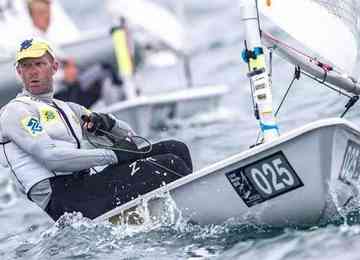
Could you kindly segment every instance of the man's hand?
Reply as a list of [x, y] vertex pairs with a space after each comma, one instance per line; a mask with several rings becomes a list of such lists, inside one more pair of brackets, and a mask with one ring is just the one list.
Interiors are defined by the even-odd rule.
[[115, 120], [108, 115], [103, 113], [96, 113], [94, 112], [89, 115], [90, 116], [84, 115], [80, 118], [84, 121], [84, 126], [86, 130], [97, 135], [104, 135], [102, 131], [105, 131], [110, 132], [116, 123]]

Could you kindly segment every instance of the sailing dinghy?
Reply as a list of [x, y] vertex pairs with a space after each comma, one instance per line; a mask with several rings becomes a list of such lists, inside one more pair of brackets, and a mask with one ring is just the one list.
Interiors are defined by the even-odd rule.
[[110, 113], [130, 124], [137, 134], [144, 136], [149, 136], [153, 129], [158, 129], [167, 125], [170, 120], [175, 118], [180, 119], [189, 118], [195, 114], [215, 112], [219, 107], [223, 96], [228, 93], [229, 88], [225, 85], [217, 84], [200, 86], [192, 84], [192, 77], [190, 68], [186, 58], [184, 60], [184, 71], [187, 81], [187, 86], [181, 89], [149, 95], [146, 95], [137, 93], [140, 88], [136, 84], [134, 77], [134, 64], [129, 43], [127, 31], [127, 23], [124, 17], [118, 26], [113, 28], [112, 33], [117, 61], [118, 72], [123, 82], [122, 87], [125, 100], [114, 103], [107, 106], [98, 108], [93, 110], [105, 113]]
[[135, 132], [142, 136], [149, 136], [154, 130], [158, 130], [160, 128], [167, 127], [172, 119], [185, 119], [190, 118], [196, 114], [208, 114], [217, 111], [221, 105], [222, 97], [227, 94], [229, 89], [226, 85], [215, 84], [213, 85], [199, 86], [163, 93], [155, 94], [148, 96], [143, 95], [127, 100], [115, 103], [99, 110], [100, 112], [112, 114], [118, 118], [130, 124]]
[[[161, 219], [166, 209], [166, 203], [162, 203], [161, 194], [167, 194], [171, 199], [178, 213], [177, 216], [185, 220], [201, 224], [219, 224], [229, 219], [235, 219], [240, 223], [248, 223], [281, 227], [318, 225], [327, 222], [352, 207], [358, 208], [358, 191], [360, 171], [360, 128], [343, 118], [331, 118], [317, 121], [283, 134], [279, 135], [275, 116], [272, 110], [270, 81], [267, 73], [264, 52], [260, 39], [258, 10], [254, 0], [242, 0], [242, 18], [245, 29], [245, 54], [249, 67], [249, 75], [263, 141], [245, 151], [186, 176], [158, 189], [133, 199], [97, 218], [96, 221], [113, 220], [125, 212], [145, 207], [146, 210], [138, 211], [153, 220]], [[336, 87], [355, 96], [360, 92], [360, 85], [355, 80], [348, 84], [342, 80], [343, 74], [339, 74], [334, 70], [324, 70], [321, 76], [315, 74], [313, 69], [317, 66], [310, 60], [303, 58], [295, 64], [302, 70], [325, 82], [329, 81], [329, 74], [338, 79]], [[295, 56], [291, 61], [296, 61], [300, 58]]]

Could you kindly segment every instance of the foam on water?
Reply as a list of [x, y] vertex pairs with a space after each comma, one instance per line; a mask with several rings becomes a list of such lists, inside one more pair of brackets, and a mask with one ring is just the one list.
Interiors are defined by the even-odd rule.
[[96, 223], [83, 217], [79, 213], [67, 214], [60, 218], [58, 222], [34, 236], [20, 243], [6, 259], [12, 259], [16, 257], [20, 259], [125, 259], [260, 259], [326, 259], [332, 255], [336, 257], [345, 254], [352, 256], [348, 251], [352, 247], [359, 245], [360, 226], [333, 226], [329, 225], [325, 228], [314, 227], [303, 230], [267, 228], [253, 225], [246, 225], [240, 224], [235, 220], [230, 220], [221, 225], [200, 226], [180, 221], [174, 221], [172, 213], [174, 209], [169, 206], [170, 217], [161, 220], [157, 219], [154, 225], [150, 224], [151, 219], [146, 220], [144, 225], [136, 226], [126, 225], [114, 225], [109, 222]]

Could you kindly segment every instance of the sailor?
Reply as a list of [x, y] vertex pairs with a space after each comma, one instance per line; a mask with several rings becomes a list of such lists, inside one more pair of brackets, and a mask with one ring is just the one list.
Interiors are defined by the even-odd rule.
[[77, 40], [80, 36], [80, 31], [70, 17], [66, 13], [60, 4], [55, 0], [26, 0], [26, 8], [30, 19], [28, 23], [32, 25], [32, 29], [30, 35], [35, 35], [38, 37], [44, 38], [54, 44], [60, 45], [64, 43], [71, 42]]
[[[103, 84], [106, 73], [102, 70], [101, 65], [94, 65], [89, 68], [81, 75], [78, 67], [76, 64], [75, 59], [71, 58], [62, 61], [63, 73], [63, 79], [58, 81], [57, 87], [57, 91], [55, 91], [54, 97], [61, 100], [66, 101], [74, 102], [83, 106], [89, 108], [101, 98], [104, 84]], [[91, 75], [86, 78], [86, 75]], [[89, 80], [87, 78], [91, 78]]]
[[[30, 39], [22, 42], [16, 54], [16, 70], [23, 84], [22, 92], [0, 110], [0, 140], [1, 144], [0, 161], [3, 166], [8, 168], [22, 192], [48, 214], [55, 221], [66, 212], [81, 212], [84, 216], [92, 219], [122, 204], [192, 172], [192, 164], [189, 150], [184, 143], [173, 140], [162, 141], [140, 148], [134, 143], [135, 133], [126, 123], [109, 114], [94, 113], [75, 103], [61, 101], [53, 98], [53, 77], [59, 66], [54, 53], [48, 42], [41, 39]], [[117, 139], [117, 144], [110, 149], [104, 146], [100, 147], [89, 140], [106, 139], [108, 135], [107, 141]]]

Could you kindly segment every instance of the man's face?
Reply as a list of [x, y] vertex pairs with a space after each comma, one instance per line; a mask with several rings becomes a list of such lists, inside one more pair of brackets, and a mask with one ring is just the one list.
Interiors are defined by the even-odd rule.
[[46, 32], [49, 26], [50, 22], [50, 12], [51, 14], [50, 5], [50, 0], [49, 2], [45, 1], [35, 1], [33, 0], [30, 5], [30, 10], [33, 23], [36, 27], [42, 31]]
[[39, 58], [26, 58], [20, 61], [19, 62], [16, 68], [19, 75], [20, 76], [24, 86], [27, 91], [34, 95], [38, 95], [46, 93], [52, 91], [53, 77], [56, 72], [58, 68], [58, 62], [53, 59], [48, 53]]

